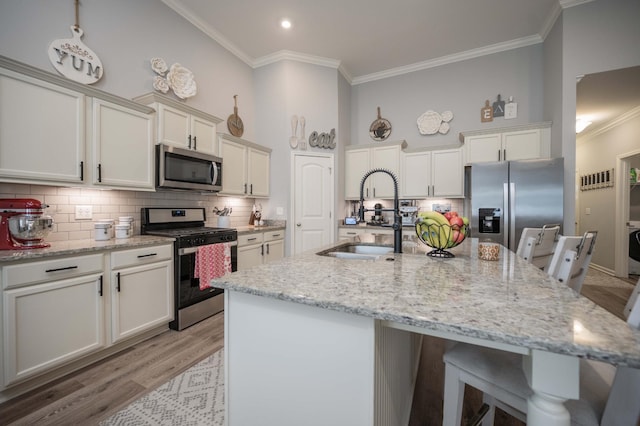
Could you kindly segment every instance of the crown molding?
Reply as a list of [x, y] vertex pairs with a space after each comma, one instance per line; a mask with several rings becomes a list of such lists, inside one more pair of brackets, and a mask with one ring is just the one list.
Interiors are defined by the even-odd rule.
[[555, 24], [558, 18], [561, 16], [562, 10], [560, 3], [556, 3], [553, 8], [550, 12], [541, 29], [539, 33], [542, 39], [545, 40]]
[[598, 127], [591, 129], [587, 133], [586, 131], [580, 134], [580, 138], [576, 137], [577, 140], [583, 141], [587, 141], [593, 138], [617, 127], [623, 124], [628, 121], [640, 116], [640, 105], [620, 115]]
[[253, 59], [244, 52], [215, 29], [201, 20], [182, 5], [181, 2], [173, 0], [160, 0], [166, 5], [188, 21], [190, 23], [230, 52], [248, 65], [253, 67]]
[[281, 50], [277, 52], [258, 58], [253, 61], [253, 68], [257, 68], [284, 60], [290, 60], [333, 68], [338, 69], [340, 65], [340, 61], [333, 59], [286, 50]]
[[391, 69], [354, 78], [351, 84], [355, 85], [400, 75], [462, 61], [514, 49], [541, 43], [544, 40], [538, 35], [534, 35], [488, 46], [438, 58]]
[[559, 0], [559, 4], [562, 9], [564, 9], [572, 7], [577, 6], [594, 1], [596, 0]]

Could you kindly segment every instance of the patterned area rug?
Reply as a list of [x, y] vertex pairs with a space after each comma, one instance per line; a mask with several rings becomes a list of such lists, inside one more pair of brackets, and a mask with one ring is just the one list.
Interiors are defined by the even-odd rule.
[[195, 426], [224, 425], [224, 385], [223, 350], [220, 350], [169, 381], [155, 390], [144, 396], [99, 424], [103, 426], [124, 425], [128, 426], [159, 425], [184, 425]]

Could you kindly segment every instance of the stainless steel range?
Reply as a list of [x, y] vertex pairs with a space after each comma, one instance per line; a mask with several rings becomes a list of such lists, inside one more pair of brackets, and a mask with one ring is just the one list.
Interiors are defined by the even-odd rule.
[[208, 287], [202, 290], [195, 272], [196, 254], [201, 246], [229, 243], [231, 247], [231, 263], [232, 271], [237, 271], [237, 230], [230, 228], [214, 228], [205, 226], [206, 217], [205, 208], [142, 208], [141, 233], [151, 235], [171, 237], [176, 239], [174, 244], [175, 306], [175, 320], [169, 324], [172, 329], [181, 330], [215, 314], [223, 310], [224, 305], [222, 289]]

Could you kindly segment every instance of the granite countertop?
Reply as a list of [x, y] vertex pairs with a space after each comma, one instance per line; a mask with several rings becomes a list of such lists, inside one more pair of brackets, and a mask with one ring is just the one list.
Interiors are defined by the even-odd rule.
[[286, 229], [286, 226], [284, 222], [280, 223], [276, 221], [260, 226], [249, 225], [243, 226], [238, 226], [234, 228], [237, 230], [238, 235], [249, 234], [259, 232], [266, 232]]
[[96, 241], [92, 239], [76, 240], [60, 242], [47, 242], [52, 245], [48, 248], [38, 249], [14, 250], [0, 250], [0, 262], [8, 262], [26, 260], [31, 260], [63, 255], [80, 255], [98, 252], [156, 245], [164, 243], [173, 243], [174, 239], [166, 237], [143, 235], [139, 235], [124, 239], [112, 239], [105, 241]]
[[[618, 318], [526, 262], [502, 246], [499, 261], [482, 261], [477, 256], [477, 239], [471, 238], [450, 250], [457, 257], [450, 259], [436, 259], [425, 256], [425, 246], [406, 234], [402, 254], [389, 253], [376, 260], [339, 259], [315, 254], [329, 246], [230, 274], [212, 281], [213, 286], [246, 293], [366, 316], [421, 328], [427, 332], [451, 334], [575, 356], [600, 360], [640, 368], [640, 333]], [[380, 235], [374, 241], [392, 245], [392, 237]], [[373, 237], [358, 237], [363, 243], [374, 242]]]

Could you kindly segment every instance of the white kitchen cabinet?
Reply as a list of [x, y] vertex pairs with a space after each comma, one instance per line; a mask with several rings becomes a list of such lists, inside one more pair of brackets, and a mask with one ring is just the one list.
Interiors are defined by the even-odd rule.
[[132, 110], [119, 105], [93, 98], [93, 152], [95, 169], [93, 175], [93, 184], [98, 185], [105, 185], [111, 187], [129, 187], [133, 189], [146, 189], [153, 190], [155, 185], [153, 157], [153, 119], [151, 115]]
[[89, 255], [52, 260], [31, 262], [2, 267], [3, 295], [3, 387], [37, 375], [97, 351], [106, 345], [104, 312], [106, 285], [103, 280], [103, 255]]
[[238, 236], [238, 254], [237, 267], [238, 271], [245, 270], [263, 263], [263, 233], [257, 232]]
[[284, 230], [279, 230], [277, 231], [273, 231], [265, 232], [263, 237], [264, 241], [264, 263], [266, 263], [284, 258]]
[[460, 134], [460, 140], [465, 143], [465, 163], [520, 160], [527, 159], [550, 158], [550, 123], [540, 123], [500, 129], [464, 132]]
[[217, 127], [223, 120], [214, 116], [193, 108], [166, 96], [155, 93], [150, 93], [133, 99], [134, 101], [153, 107], [157, 112], [156, 120], [157, 126], [157, 143], [193, 150], [213, 155], [218, 156]]
[[219, 148], [220, 156], [223, 160], [222, 173], [222, 190], [219, 195], [245, 196], [257, 198], [262, 197], [268, 197], [270, 193], [269, 181], [270, 177], [270, 149], [230, 135], [219, 133]]
[[94, 186], [98, 187], [149, 191], [154, 190], [152, 159], [152, 119], [153, 109], [17, 62], [0, 57], [0, 181], [33, 184]]
[[[350, 146], [345, 149], [345, 199], [360, 199], [360, 185], [363, 177], [369, 170], [381, 168], [388, 170], [393, 173], [399, 178], [400, 168], [400, 156], [402, 151], [407, 145], [405, 141], [401, 141], [377, 145]], [[385, 173], [373, 173], [366, 181], [363, 190], [364, 199], [392, 199], [394, 195], [393, 179]]]
[[52, 181], [78, 184], [82, 182], [82, 169], [85, 159], [85, 95], [74, 90], [14, 72], [0, 67], [0, 177], [4, 179], [12, 179], [16, 181]]
[[112, 297], [111, 310], [111, 338], [114, 343], [163, 324], [167, 324], [174, 319], [174, 289], [173, 278], [172, 245], [157, 246], [112, 252], [111, 257], [111, 293]]
[[273, 231], [255, 232], [238, 236], [238, 270], [245, 270], [252, 267], [280, 259], [284, 257], [284, 236], [285, 232], [283, 229]]
[[464, 181], [463, 154], [461, 148], [426, 151], [403, 152], [401, 156], [401, 198], [416, 198], [439, 197], [455, 198], [464, 196]]
[[363, 228], [345, 228], [341, 227], [338, 231], [338, 238], [339, 240], [343, 240], [360, 236], [366, 233], [366, 230]]

